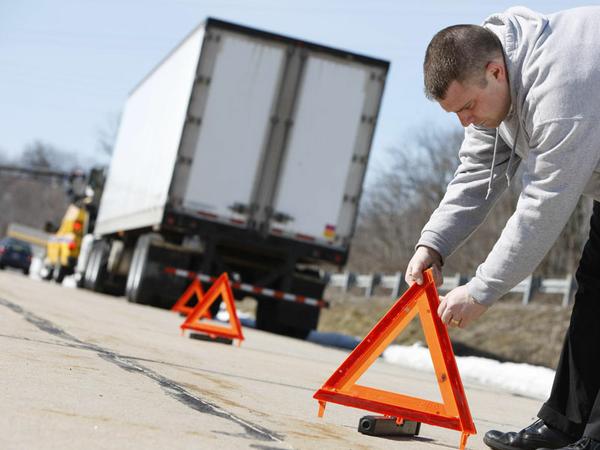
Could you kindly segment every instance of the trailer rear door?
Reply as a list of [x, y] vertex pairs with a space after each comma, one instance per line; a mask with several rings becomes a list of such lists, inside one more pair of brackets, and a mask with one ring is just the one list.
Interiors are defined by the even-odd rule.
[[[272, 233], [340, 245], [352, 233], [356, 205], [350, 205], [346, 190], [350, 184], [360, 189], [365, 168], [365, 160], [358, 171], [352, 171], [353, 155], [358, 154], [368, 155], [373, 126], [363, 126], [364, 117], [369, 108], [378, 107], [381, 91], [381, 83], [373, 93], [376, 97], [375, 101], [367, 101], [372, 97], [369, 87], [372, 82], [371, 71], [368, 66], [312, 52], [307, 60], [295, 108], [294, 120], [274, 201], [274, 214], [270, 227]], [[343, 214], [343, 208], [354, 208], [351, 214]], [[352, 184], [347, 179], [352, 176], [360, 178]]]
[[[279, 43], [224, 30], [211, 30], [212, 39], [204, 45], [218, 46], [215, 52], [203, 51], [199, 73], [211, 82], [196, 89], [206, 89], [208, 97], [204, 108], [183, 204], [187, 210], [220, 220], [244, 223], [248, 213], [239, 214], [240, 209], [249, 207], [254, 184], [260, 169], [261, 157], [271, 118], [271, 112], [275, 101], [285, 59], [285, 47]], [[214, 55], [215, 61], [207, 61], [204, 55]], [[212, 67], [211, 73], [206, 73], [202, 66]]]

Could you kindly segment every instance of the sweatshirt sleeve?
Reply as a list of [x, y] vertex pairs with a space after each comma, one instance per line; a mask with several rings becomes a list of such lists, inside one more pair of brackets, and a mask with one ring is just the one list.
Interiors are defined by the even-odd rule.
[[[511, 150], [500, 137], [496, 135], [496, 130], [472, 126], [465, 128], [465, 137], [459, 152], [460, 164], [451, 181], [442, 200], [423, 229], [417, 247], [423, 245], [434, 249], [445, 259], [457, 249], [476, 229], [484, 220], [493, 205], [505, 190], [507, 185], [506, 173]], [[493, 156], [494, 143], [497, 138], [496, 162], [493, 172], [492, 189], [488, 198], [486, 198]], [[518, 158], [515, 154], [509, 176], [513, 176], [518, 166]]]
[[467, 285], [470, 295], [482, 304], [491, 304], [517, 284], [535, 269], [554, 243], [567, 222], [599, 161], [600, 130], [596, 120], [567, 118], [547, 121], [535, 127], [531, 136], [529, 153], [526, 159], [523, 177], [523, 187], [515, 211], [507, 223], [500, 237], [486, 259], [478, 268], [475, 276]]

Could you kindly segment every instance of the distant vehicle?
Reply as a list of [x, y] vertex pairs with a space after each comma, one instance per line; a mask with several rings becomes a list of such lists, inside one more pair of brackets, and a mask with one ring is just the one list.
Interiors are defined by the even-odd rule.
[[16, 268], [22, 270], [25, 275], [29, 274], [29, 270], [32, 258], [32, 250], [29, 244], [23, 241], [10, 237], [0, 240], [0, 269], [3, 269], [7, 266]]
[[104, 169], [101, 167], [91, 168], [89, 174], [77, 173], [69, 179], [69, 193], [73, 202], [68, 207], [57, 231], [48, 238], [44, 263], [45, 269], [43, 279], [53, 279], [60, 284], [65, 276], [73, 274], [76, 270], [79, 256], [82, 251], [82, 241], [85, 235], [92, 232], [104, 181]]
[[58, 283], [62, 282], [65, 276], [73, 273], [79, 254], [81, 241], [86, 231], [88, 220], [88, 212], [82, 207], [72, 204], [68, 208], [57, 232], [50, 236], [47, 245], [47, 252], [44, 264], [47, 269], [45, 279], [53, 278]]
[[304, 338], [317, 325], [326, 281], [324, 267], [343, 267], [348, 256], [372, 140], [389, 65], [386, 61], [210, 18], [187, 36], [131, 93], [125, 105], [114, 150], [99, 209], [92, 246], [81, 282], [87, 290], [125, 292], [128, 301], [170, 308], [190, 281], [170, 274], [164, 269], [175, 268], [197, 272], [208, 278], [227, 272], [237, 281], [233, 287], [235, 298], [244, 298], [249, 290], [257, 301], [256, 326], [260, 329]]

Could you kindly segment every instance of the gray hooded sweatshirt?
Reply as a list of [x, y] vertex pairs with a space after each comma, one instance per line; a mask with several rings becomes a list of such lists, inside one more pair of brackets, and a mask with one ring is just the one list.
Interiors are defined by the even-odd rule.
[[582, 194], [600, 199], [600, 7], [577, 8], [550, 15], [543, 15], [522, 7], [516, 7], [490, 17], [482, 24], [498, 36], [503, 46], [508, 73], [511, 97], [511, 110], [498, 129], [488, 129], [471, 125], [465, 129], [465, 137], [459, 152], [460, 165], [448, 187], [445, 196], [425, 226], [418, 244], [433, 248], [445, 258], [458, 248], [482, 222], [515, 173], [518, 166], [523, 165], [522, 188], [516, 208], [495, 245], [467, 286], [469, 293], [477, 302], [490, 305], [535, 270], [560, 234]]

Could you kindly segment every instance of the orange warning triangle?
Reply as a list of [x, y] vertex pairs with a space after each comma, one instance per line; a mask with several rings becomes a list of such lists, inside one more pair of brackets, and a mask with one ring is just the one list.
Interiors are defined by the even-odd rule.
[[[223, 273], [214, 283], [202, 298], [198, 302], [181, 326], [182, 331], [186, 329], [202, 332], [212, 337], [216, 336], [239, 340], [239, 344], [244, 338], [242, 332], [241, 325], [237, 313], [227, 273]], [[229, 326], [225, 326], [199, 321], [205, 315], [210, 307], [219, 297], [220, 295], [229, 313]]]
[[[476, 433], [446, 327], [437, 314], [439, 299], [431, 271], [427, 269], [424, 273], [424, 283], [420, 286], [414, 283], [398, 300], [318, 391], [313, 395], [319, 402], [319, 418], [324, 414], [326, 401], [366, 410], [396, 418], [400, 421], [405, 419], [448, 428], [462, 432], [459, 448], [464, 449], [469, 435]], [[408, 396], [356, 384], [357, 381], [418, 313], [430, 352], [443, 403]]]
[[[198, 279], [199, 278], [195, 278], [171, 309], [173, 311], [188, 315], [192, 312], [193, 308], [194, 307], [188, 306], [188, 303], [195, 295], [198, 305], [204, 296], [204, 293], [201, 284]], [[207, 310], [204, 317], [208, 318], [212, 318], [210, 311]]]

